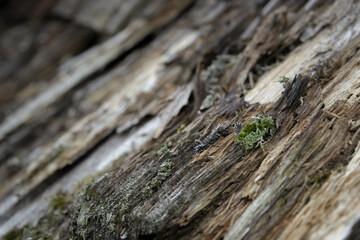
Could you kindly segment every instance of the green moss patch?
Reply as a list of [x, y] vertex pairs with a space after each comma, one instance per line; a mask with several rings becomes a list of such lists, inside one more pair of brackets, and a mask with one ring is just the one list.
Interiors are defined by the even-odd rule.
[[154, 191], [156, 191], [165, 180], [170, 176], [172, 168], [173, 168], [174, 164], [172, 161], [164, 161], [160, 166], [157, 173], [156, 177], [153, 178], [149, 184], [147, 184], [147, 185], [143, 191], [144, 196], [146, 197], [150, 197]]
[[271, 139], [273, 135], [276, 130], [275, 124], [275, 120], [270, 116], [266, 116], [261, 113], [254, 117], [253, 117], [252, 121], [246, 125], [236, 137], [234, 142], [240, 146], [243, 150], [248, 151], [258, 147], [263, 147], [263, 145]]
[[59, 193], [59, 194], [54, 197], [54, 198], [50, 200], [49, 205], [50, 210], [55, 210], [62, 211], [67, 208], [70, 202], [71, 202], [68, 195], [64, 193]]

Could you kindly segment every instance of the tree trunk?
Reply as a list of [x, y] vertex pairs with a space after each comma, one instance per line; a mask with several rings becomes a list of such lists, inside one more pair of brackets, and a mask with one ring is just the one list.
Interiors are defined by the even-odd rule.
[[359, 239], [360, 193], [360, 52], [360, 1], [339, 0], [329, 1], [316, 0], [224, 1], [187, 0], [83, 1], [58, 0], [20, 1], [1, 1], [0, 48], [1, 61], [0, 72], [0, 179], [3, 183], [0, 187], [0, 236], [9, 239], [44, 238], [71, 239]]

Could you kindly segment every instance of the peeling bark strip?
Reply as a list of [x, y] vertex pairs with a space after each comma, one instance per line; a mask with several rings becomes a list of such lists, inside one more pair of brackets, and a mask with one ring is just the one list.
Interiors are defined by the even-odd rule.
[[281, 97], [273, 108], [276, 110], [282, 105], [284, 105], [281, 110], [282, 110], [293, 107], [296, 108], [301, 102], [300, 100], [303, 94], [305, 94], [305, 90], [309, 81], [309, 77], [307, 76], [304, 77], [300, 74], [298, 74], [297, 76], [296, 74], [291, 84], [285, 81], [284, 85], [285, 89]]
[[[35, 65], [19, 66], [19, 71], [33, 73], [29, 78], [20, 78], [24, 85], [9, 85], [10, 80], [0, 79], [1, 86], [21, 89], [18, 97], [1, 99], [0, 152], [0, 236], [6, 239], [44, 238], [77, 239], [321, 239], [357, 239], [359, 228], [360, 202], [353, 199], [360, 199], [360, 51], [360, 2], [355, 0], [313, 1], [290, 1], [282, 0], [260, 1], [152, 1], [77, 1], [59, 0], [46, 3], [49, 18], [56, 19], [44, 29], [30, 34], [23, 25], [0, 26], [0, 44], [20, 44], [15, 37], [32, 35], [39, 39], [33, 47], [37, 54], [22, 56], [20, 51], [5, 51], [4, 68], [0, 67], [0, 76], [20, 76], [8, 67], [25, 59]], [[61, 64], [59, 52], [54, 50], [53, 57], [41, 58], [43, 33], [53, 33], [57, 43], [45, 43], [50, 48], [60, 49], [66, 45], [63, 38], [67, 29], [82, 29], [77, 43], [68, 47], [64, 53], [75, 54], [81, 49], [90, 48]], [[12, 3], [0, 3], [16, 20], [23, 10], [12, 9]], [[40, 88], [35, 76], [49, 77]], [[94, 35], [103, 41], [89, 48]], [[44, 67], [49, 67], [49, 73], [38, 73]], [[48, 59], [48, 66], [44, 60], [36, 65], [38, 59]], [[34, 9], [43, 9], [34, 3]], [[58, 74], [50, 70], [57, 68]]]

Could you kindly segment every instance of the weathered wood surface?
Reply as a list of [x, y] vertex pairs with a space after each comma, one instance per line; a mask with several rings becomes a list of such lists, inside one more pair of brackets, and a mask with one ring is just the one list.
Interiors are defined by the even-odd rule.
[[[2, 3], [3, 24], [0, 29], [1, 48], [0, 149], [0, 237], [15, 227], [38, 221], [37, 227], [27, 226], [17, 234], [28, 237], [120, 239], [357, 239], [360, 211], [360, 168], [360, 101], [359, 51], [360, 37], [360, 2], [347, 0], [327, 1], [161, 1], [52, 1], [43, 0], [32, 4], [33, 15], [24, 14], [24, 8], [15, 9], [11, 1]], [[242, 128], [261, 112], [276, 118], [277, 129], [271, 140], [261, 147], [246, 152], [233, 142], [241, 122]], [[66, 192], [66, 204], [60, 210], [47, 203], [61, 192]], [[95, 180], [85, 184], [83, 179], [91, 174]], [[277, 82], [284, 76], [290, 80], [281, 83]]]

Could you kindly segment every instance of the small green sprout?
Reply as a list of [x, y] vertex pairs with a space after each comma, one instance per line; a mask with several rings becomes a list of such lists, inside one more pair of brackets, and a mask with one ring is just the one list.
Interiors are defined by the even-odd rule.
[[274, 119], [270, 116], [266, 116], [261, 113], [254, 117], [253, 116], [253, 120], [244, 127], [234, 140], [235, 144], [239, 144], [241, 148], [247, 151], [258, 147], [259, 146], [263, 149], [263, 145], [271, 139], [276, 129]]

